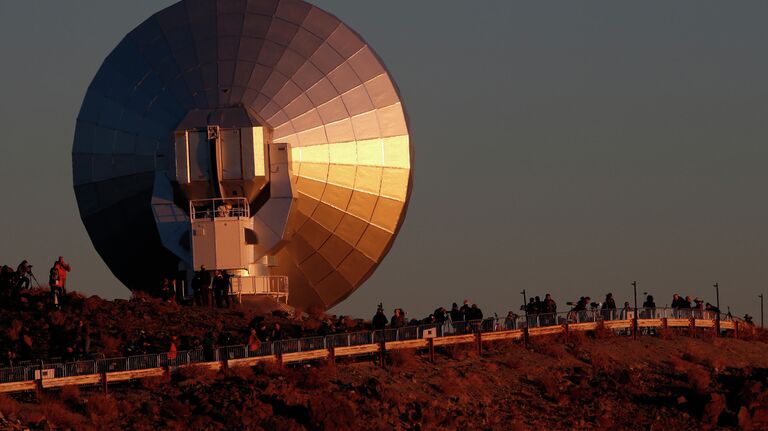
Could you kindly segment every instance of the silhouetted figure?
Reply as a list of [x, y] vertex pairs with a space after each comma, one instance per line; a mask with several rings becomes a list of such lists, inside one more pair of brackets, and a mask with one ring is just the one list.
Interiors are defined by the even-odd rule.
[[372, 325], [374, 330], [381, 330], [385, 329], [388, 322], [388, 320], [381, 307], [379, 307], [376, 313], [372, 319]]
[[451, 312], [450, 310], [450, 315], [452, 322], [458, 322], [463, 320], [463, 314], [461, 310], [459, 309], [458, 304], [454, 302], [452, 305]]
[[54, 266], [49, 273], [49, 284], [51, 291], [51, 308], [56, 309], [61, 309], [61, 286], [60, 277], [58, 269]]
[[209, 304], [208, 299], [211, 283], [211, 276], [204, 265], [202, 265], [200, 271], [195, 273], [195, 275], [192, 280], [192, 287], [195, 300], [195, 305], [201, 306], [205, 306]]
[[608, 293], [605, 298], [605, 300], [602, 306], [601, 310], [604, 320], [611, 320], [615, 317], [616, 305], [612, 293]]
[[443, 307], [439, 307], [439, 308], [435, 310], [433, 314], [435, 322], [436, 323], [440, 324], [444, 323], [447, 319], [447, 310]]
[[468, 317], [467, 318], [470, 308], [471, 308], [467, 299], [465, 299], [461, 308], [460, 309], [462, 313], [463, 317], [461, 320], [469, 320]]
[[406, 326], [406, 319], [402, 309], [396, 308], [390, 322], [390, 326], [393, 328], [400, 328]]
[[645, 302], [642, 305], [643, 309], [642, 316], [644, 318], [655, 318], [656, 306], [654, 299], [652, 295], [647, 295]]
[[228, 309], [229, 305], [229, 281], [223, 272], [216, 270], [213, 280], [213, 290], [215, 301], [216, 307], [220, 308], [225, 306], [225, 302]]
[[23, 260], [17, 267], [16, 276], [16, 287], [17, 291], [28, 289], [30, 286], [31, 282], [30, 278], [32, 273], [32, 265], [29, 264], [27, 260]]

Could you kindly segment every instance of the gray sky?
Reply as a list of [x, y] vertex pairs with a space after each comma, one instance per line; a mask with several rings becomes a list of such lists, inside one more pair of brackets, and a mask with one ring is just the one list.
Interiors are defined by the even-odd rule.
[[[658, 305], [668, 304], [674, 291], [714, 302], [714, 280], [721, 284], [721, 303], [740, 315], [747, 312], [760, 318], [758, 294], [768, 285], [768, 202], [765, 198], [768, 154], [767, 2], [663, 1], [626, 2], [380, 1], [317, 0], [317, 4], [352, 26], [376, 49], [397, 81], [411, 119], [412, 139], [416, 149], [415, 186], [406, 221], [390, 253], [373, 277], [334, 312], [368, 317], [382, 300], [388, 310], [400, 306], [420, 318], [438, 306], [468, 298], [486, 311], [502, 313], [519, 306], [523, 287], [531, 294], [551, 292], [561, 307], [585, 293], [598, 300], [611, 290], [619, 303], [632, 299], [631, 280], [638, 280], [639, 290], [654, 293]], [[0, 262], [15, 265], [24, 258], [31, 260], [41, 282], [54, 258], [63, 253], [73, 265], [72, 287], [108, 298], [128, 296], [94, 250], [79, 217], [72, 185], [71, 154], [75, 121], [87, 87], [104, 58], [128, 31], [172, 1], [73, 0], [64, 2], [27, 0], [0, 2], [0, 122], [3, 140], [0, 173], [5, 197], [0, 214], [1, 237]]]

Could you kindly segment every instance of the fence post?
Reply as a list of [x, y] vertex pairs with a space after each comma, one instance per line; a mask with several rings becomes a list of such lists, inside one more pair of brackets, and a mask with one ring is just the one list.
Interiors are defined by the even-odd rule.
[[721, 335], [720, 329], [721, 331], [720, 322], [720, 317], [719, 312], [716, 316], [715, 323], [715, 329], [716, 333], [715, 335], [716, 337], [720, 337]]
[[335, 365], [335, 349], [333, 343], [332, 343], [328, 345], [329, 356], [329, 360], [330, 364]]
[[225, 354], [221, 356], [221, 349], [216, 349], [216, 356], [218, 356], [218, 358], [217, 358], [222, 365], [221, 364], [222, 369], [226, 369], [229, 367], [228, 360], [229, 356], [228, 353], [227, 348], [223, 348], [225, 349]]
[[523, 330], [523, 344], [525, 349], [529, 348], [528, 347], [529, 337], [529, 329], [527, 325], [526, 326]]
[[383, 368], [386, 368], [386, 363], [385, 359], [386, 351], [386, 341], [384, 337], [383, 336], [380, 342], [379, 353], [380, 366]]
[[738, 339], [740, 338], [739, 327], [740, 326], [738, 321], [734, 321], [735, 335], [736, 339]]
[[100, 373], [101, 375], [100, 377], [102, 389], [104, 395], [108, 395], [108, 380], [107, 371], [105, 370]]
[[632, 331], [633, 339], [637, 339], [639, 335], [639, 328], [637, 315], [636, 311], [633, 316], [632, 323]]
[[435, 361], [434, 356], [435, 351], [434, 346], [434, 338], [430, 338], [426, 341], [428, 341], [429, 355], [429, 359], [430, 363], [434, 364]]
[[695, 337], [695, 327], [696, 329], [695, 322], [695, 317], [690, 317], [689, 322], [690, 331], [690, 335], [691, 337]]
[[567, 343], [569, 338], [569, 325], [567, 319], [563, 325], [564, 341], [566, 343]]
[[482, 331], [480, 326], [479, 324], [476, 328], [476, 344], [477, 354], [481, 357], [483, 352], [482, 349]]
[[663, 317], [661, 320], [662, 324], [662, 328], [663, 330], [667, 330], [668, 328], [668, 319], [667, 317]]

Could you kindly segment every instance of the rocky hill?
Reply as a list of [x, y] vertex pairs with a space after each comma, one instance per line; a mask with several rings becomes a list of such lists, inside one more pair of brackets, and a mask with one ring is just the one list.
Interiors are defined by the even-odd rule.
[[[371, 357], [336, 364], [316, 363], [290, 368], [268, 365], [212, 372], [193, 366], [167, 378], [152, 378], [111, 387], [106, 397], [98, 388], [66, 387], [60, 391], [0, 396], [0, 429], [262, 430], [489, 429], [493, 430], [590, 429], [684, 430], [691, 429], [768, 429], [768, 338], [763, 332], [749, 340], [723, 339], [701, 334], [695, 339], [671, 331], [637, 340], [604, 332], [571, 334], [567, 341], [557, 337], [532, 339], [528, 349], [508, 341], [488, 343], [481, 357], [469, 345], [438, 349], [435, 364], [429, 362], [423, 352], [389, 351], [387, 368], [380, 368]], [[157, 333], [199, 333], [210, 330], [241, 330], [253, 316], [243, 311], [186, 308], [142, 298], [131, 301], [110, 302], [97, 299], [72, 298], [70, 308], [52, 317], [34, 306], [3, 313], [6, 341], [12, 339], [14, 322], [20, 319], [36, 335], [59, 323], [83, 318], [89, 322], [96, 347], [120, 349], [120, 342], [103, 342], [143, 329]], [[319, 319], [306, 317], [301, 320], [282, 319], [296, 331], [311, 330]]]

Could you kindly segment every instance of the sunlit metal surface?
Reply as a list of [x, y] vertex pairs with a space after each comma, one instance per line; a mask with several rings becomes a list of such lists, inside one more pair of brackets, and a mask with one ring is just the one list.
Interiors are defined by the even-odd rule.
[[[174, 132], [185, 118], [209, 110], [238, 107], [271, 131], [273, 142], [288, 143], [291, 150], [291, 181], [297, 194], [285, 231], [286, 244], [277, 254], [280, 265], [275, 271], [290, 278], [292, 306], [329, 308], [346, 298], [369, 277], [388, 251], [403, 220], [411, 188], [413, 155], [406, 116], [396, 85], [379, 58], [360, 36], [332, 15], [303, 1], [289, 0], [185, 0], [159, 12], [130, 32], [107, 58], [89, 87], [78, 118], [73, 151], [73, 169], [75, 190], [82, 217], [94, 245], [116, 276], [131, 289], [151, 289], [172, 268], [177, 268], [183, 253], [172, 229], [157, 227], [151, 204], [158, 187], [166, 172], [175, 172]], [[166, 208], [171, 206], [170, 198], [154, 206]], [[166, 217], [183, 217], [171, 211]]]

